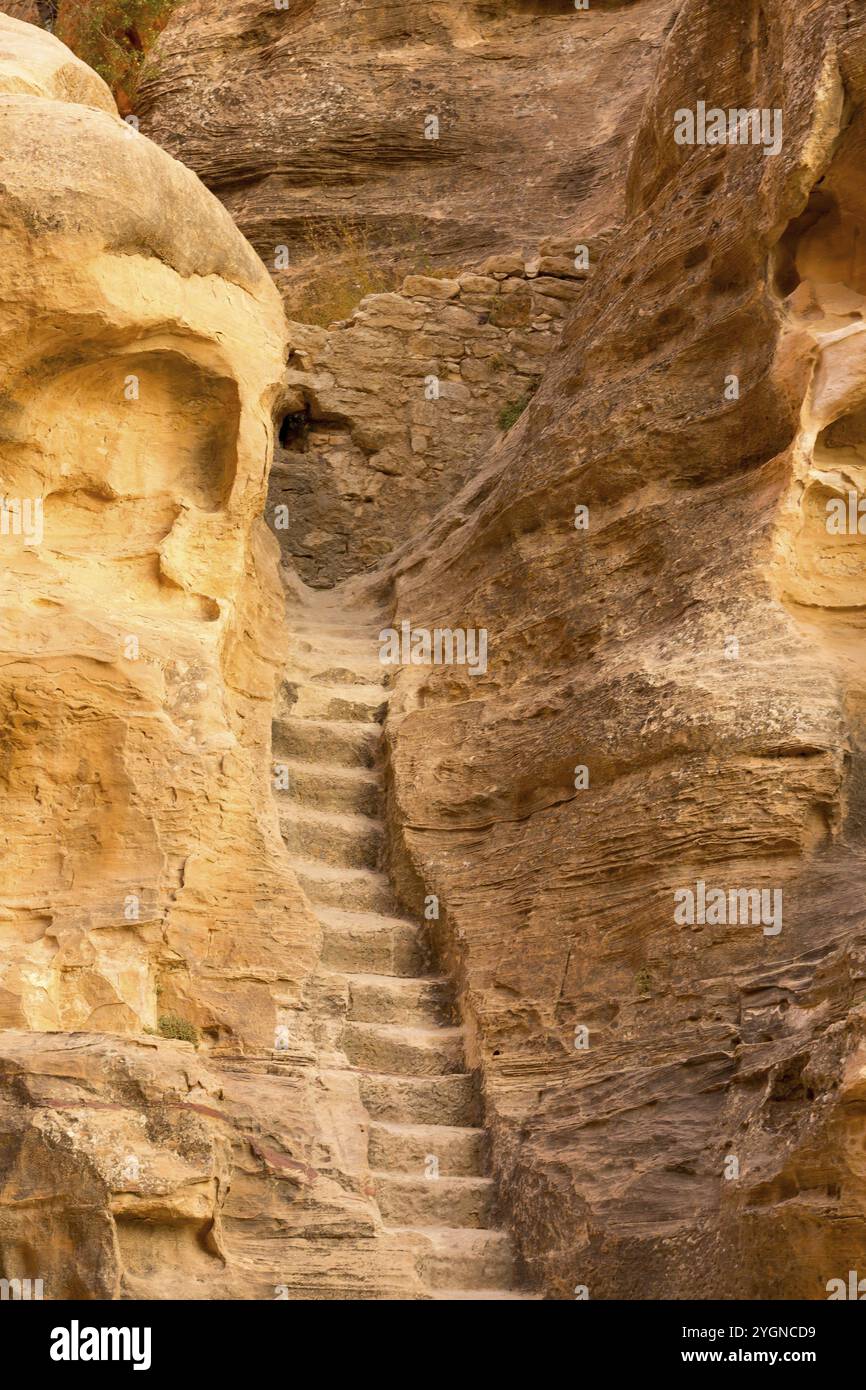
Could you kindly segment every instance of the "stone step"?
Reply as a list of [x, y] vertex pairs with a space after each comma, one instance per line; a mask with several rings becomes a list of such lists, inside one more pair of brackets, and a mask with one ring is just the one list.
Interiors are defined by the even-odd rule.
[[392, 1233], [411, 1238], [416, 1248], [419, 1274], [432, 1290], [477, 1290], [492, 1289], [505, 1291], [513, 1281], [514, 1265], [511, 1241], [505, 1232], [492, 1230], [435, 1226], [423, 1229], [415, 1227], [396, 1226], [390, 1228]]
[[483, 1177], [418, 1177], [413, 1175], [372, 1172], [379, 1209], [385, 1223], [391, 1225], [428, 1227], [439, 1224], [446, 1227], [483, 1228], [489, 1227], [495, 1194], [492, 1179]]
[[427, 967], [426, 934], [414, 924], [399, 918], [372, 913], [317, 907], [316, 914], [324, 929], [321, 964], [330, 969], [344, 972], [409, 977], [421, 975]]
[[368, 1160], [371, 1168], [382, 1171], [401, 1172], [418, 1176], [424, 1174], [431, 1156], [437, 1159], [441, 1176], [483, 1176], [486, 1159], [486, 1142], [482, 1128], [465, 1126], [391, 1124], [374, 1120], [369, 1127]]
[[273, 720], [272, 730], [273, 760], [288, 759], [335, 764], [345, 767], [358, 767], [369, 768], [374, 765], [382, 737], [382, 727], [379, 723], [343, 722], [287, 716]]
[[369, 657], [371, 653], [377, 660], [379, 650], [378, 633], [389, 624], [380, 617], [363, 618], [341, 621], [340, 616], [333, 611], [318, 609], [316, 611], [289, 613], [289, 623], [291, 632], [298, 645], [306, 643], [311, 651], [323, 651], [330, 647], [346, 652], [351, 664], [357, 654]]
[[335, 636], [331, 633], [323, 640], [313, 632], [292, 633], [291, 667], [294, 672], [324, 684], [383, 684], [394, 667], [381, 662], [378, 628], [374, 635]]
[[387, 692], [387, 687], [383, 684], [392, 668], [384, 666], [378, 659], [378, 643], [365, 641], [347, 646], [340, 643], [312, 643], [305, 640], [295, 643], [292, 655], [292, 665], [302, 678], [313, 684], [331, 686], [379, 686]]
[[387, 691], [380, 685], [327, 686], [310, 683], [299, 685], [296, 689], [294, 701], [291, 705], [290, 715], [294, 718], [340, 722], [381, 723], [387, 704]]
[[439, 1126], [476, 1126], [480, 1119], [480, 1104], [475, 1076], [465, 1073], [443, 1076], [414, 1077], [360, 1072], [359, 1087], [362, 1101], [372, 1120], [396, 1124], [413, 1124]]
[[419, 1027], [456, 1024], [457, 1020], [452, 988], [447, 978], [439, 976], [422, 977], [418, 979], [359, 973], [349, 976], [349, 1019], [355, 1022], [368, 1023], [402, 1024]]
[[336, 764], [310, 763], [292, 759], [285, 762], [288, 775], [288, 788], [277, 793], [280, 799], [292, 799], [317, 810], [356, 814], [375, 817], [379, 814], [381, 797], [380, 780], [374, 771], [358, 767], [344, 767]]
[[314, 905], [346, 911], [388, 915], [393, 912], [395, 905], [392, 892], [385, 876], [377, 871], [346, 869], [299, 857], [290, 857], [290, 865], [303, 891]]
[[388, 685], [383, 683], [392, 667], [383, 666], [376, 656], [368, 660], [366, 648], [363, 657], [357, 652], [357, 659], [346, 660], [347, 653], [335, 648], [335, 652], [319, 652], [316, 659], [312, 658], [303, 666], [311, 685], [376, 685], [384, 691], [383, 699], [388, 698]]
[[374, 869], [378, 865], [384, 842], [384, 831], [381, 823], [369, 817], [342, 812], [323, 812], [293, 803], [285, 808], [281, 808], [279, 817], [281, 834], [290, 854], [319, 860], [338, 867]]
[[352, 1065], [372, 1072], [409, 1076], [446, 1076], [461, 1072], [464, 1067], [464, 1037], [462, 1028], [411, 1029], [402, 1024], [391, 1024], [347, 1022], [343, 1030], [342, 1044], [345, 1054]]
[[382, 665], [378, 659], [378, 644], [362, 642], [347, 649], [336, 643], [326, 645], [305, 643], [295, 645], [292, 657], [292, 665], [296, 683], [307, 682], [311, 684], [334, 687], [378, 686], [387, 693], [391, 674], [395, 667]]

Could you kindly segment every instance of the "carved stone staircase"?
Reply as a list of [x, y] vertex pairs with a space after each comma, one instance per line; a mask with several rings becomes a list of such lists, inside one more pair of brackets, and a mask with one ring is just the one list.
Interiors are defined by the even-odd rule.
[[466, 1071], [463, 1040], [449, 979], [433, 970], [427, 930], [400, 915], [381, 863], [385, 829], [380, 818], [382, 724], [389, 697], [375, 639], [378, 626], [355, 620], [323, 596], [300, 621], [294, 662], [303, 679], [287, 688], [283, 710], [274, 727], [274, 759], [288, 769], [288, 789], [280, 794], [280, 827], [298, 879], [323, 927], [324, 944], [315, 986], [320, 998], [347, 1000], [343, 1013], [322, 1014], [331, 1056], [357, 1071], [362, 1101], [369, 1114], [368, 1159], [384, 1230], [417, 1247], [417, 1268], [429, 1298], [453, 1300], [528, 1299], [534, 1295], [515, 1291], [511, 1240], [495, 1224], [495, 1187], [486, 1172], [486, 1146], [476, 1079]]

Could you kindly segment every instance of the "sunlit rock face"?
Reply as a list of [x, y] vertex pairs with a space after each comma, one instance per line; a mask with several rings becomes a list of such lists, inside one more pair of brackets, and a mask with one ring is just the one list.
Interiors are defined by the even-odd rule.
[[[371, 1298], [418, 1286], [411, 1252], [383, 1248], [372, 1239], [382, 1227], [371, 1196], [358, 1083], [348, 1071], [324, 1073], [305, 1034], [301, 995], [322, 934], [287, 867], [271, 801], [270, 722], [285, 640], [275, 545], [261, 518], [272, 445], [271, 413], [285, 365], [285, 329], [279, 297], [251, 249], [196, 177], [120, 121], [103, 83], [49, 35], [5, 17], [0, 19], [0, 541], [2, 597], [0, 632], [0, 1278], [43, 1278], [45, 1298], [330, 1298], [361, 1286]], [[158, 1036], [159, 1020], [173, 1016], [169, 1031], [198, 1029], [200, 1044]], [[274, 1057], [277, 1029], [291, 1031], [292, 1045]]]
[[178, 1014], [203, 1030], [209, 1042], [272, 1039], [277, 994], [290, 1003], [309, 957], [304, 910], [283, 888], [279, 840], [268, 809], [268, 727], [281, 650], [274, 545], [259, 517], [272, 446], [271, 412], [286, 354], [281, 306], [267, 275], [220, 206], [189, 173], [119, 119], [104, 84], [47, 34], [5, 18], [0, 25], [0, 120], [3, 250], [0, 269], [0, 476], [2, 480], [2, 783], [4, 819], [0, 961], [0, 1018], [5, 1026], [128, 1032], [156, 1026], [158, 1014]]
[[[863, 1150], [866, 767], [864, 759], [864, 535], [827, 527], [833, 500], [857, 507], [865, 480], [866, 358], [863, 353], [866, 17], [849, 4], [686, 0], [668, 37], [629, 165], [627, 219], [566, 326], [564, 351], [503, 448], [394, 568], [394, 620], [490, 632], [486, 675], [455, 666], [403, 671], [391, 709], [392, 828], [403, 838], [403, 889], [440, 895], [443, 944], [460, 972], [485, 1076], [497, 1165], [530, 1267], [557, 1296], [738, 1297], [827, 1298], [828, 1282], [858, 1267], [866, 1226]], [[677, 143], [676, 115], [697, 105], [782, 111], [784, 137], [776, 154], [755, 143]]]

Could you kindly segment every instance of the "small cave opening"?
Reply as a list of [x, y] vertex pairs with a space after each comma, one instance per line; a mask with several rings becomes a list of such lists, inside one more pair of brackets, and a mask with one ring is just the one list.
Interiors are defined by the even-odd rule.
[[291, 452], [305, 452], [310, 420], [309, 407], [305, 405], [301, 410], [291, 411], [284, 414], [278, 428], [278, 441], [281, 448]]
[[831, 464], [835, 462], [830, 451], [844, 451], [844, 455], [838, 452], [836, 458], [839, 462], [848, 463], [861, 469], [866, 469], [866, 406], [852, 412], [844, 414], [834, 421], [819, 434], [815, 450], [816, 459], [820, 456], [821, 462]]
[[810, 1101], [814, 1099], [814, 1090], [804, 1081], [803, 1073], [810, 1061], [809, 1053], [793, 1057], [781, 1063], [772, 1075], [768, 1095], [768, 1101], [785, 1103]]
[[834, 198], [817, 185], [811, 193], [804, 211], [789, 223], [774, 249], [772, 260], [773, 286], [779, 298], [786, 299], [800, 286], [802, 276], [802, 266], [797, 263], [802, 244], [816, 226], [827, 218], [838, 217], [838, 207]]

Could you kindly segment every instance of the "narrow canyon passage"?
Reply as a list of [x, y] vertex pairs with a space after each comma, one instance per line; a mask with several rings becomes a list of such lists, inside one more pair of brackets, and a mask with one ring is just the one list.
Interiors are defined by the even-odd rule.
[[[299, 1316], [279, 1303], [589, 1301], [580, 1319], [608, 1358], [675, 1365], [692, 1359], [700, 1335], [728, 1362], [800, 1360], [829, 1302], [866, 1296], [866, 5], [838, 0], [439, 0], [431, 7], [390, 0], [59, 0], [53, 36], [37, 0], [0, 0], [0, 541], [5, 602], [0, 613], [0, 1300], [42, 1301], [109, 1321], [174, 1326], [180, 1351], [155, 1334], [153, 1367], [203, 1369], [226, 1345], [278, 1354]], [[839, 1322], [828, 1309], [820, 1366], [839, 1348]]]
[[511, 1238], [496, 1226], [494, 1183], [486, 1174], [487, 1147], [477, 1075], [468, 1072], [452, 983], [438, 971], [426, 927], [401, 915], [383, 867], [383, 726], [389, 696], [375, 638], [380, 626], [371, 612], [350, 609], [339, 591], [306, 592], [305, 606], [292, 621], [296, 681], [285, 687], [283, 709], [275, 721], [273, 748], [277, 779], [281, 829], [295, 873], [323, 929], [322, 955], [311, 985], [310, 1011], [321, 1067], [354, 1071], [368, 1117], [368, 1161], [384, 1239], [413, 1247], [420, 1280], [431, 1298], [479, 1300], [532, 1298], [516, 1289]]

